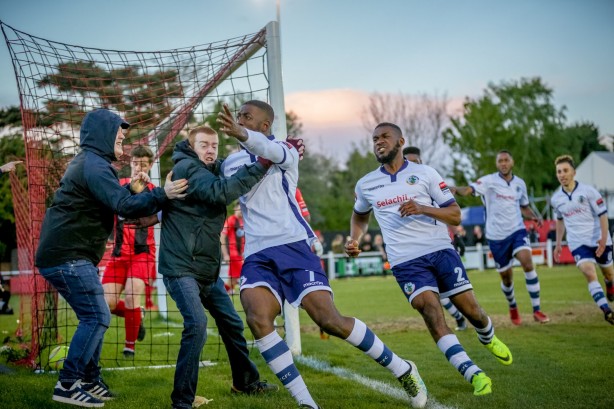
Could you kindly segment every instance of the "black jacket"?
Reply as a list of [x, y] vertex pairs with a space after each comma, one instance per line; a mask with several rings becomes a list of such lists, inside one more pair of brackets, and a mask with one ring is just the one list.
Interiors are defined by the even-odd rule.
[[127, 218], [138, 218], [156, 213], [167, 200], [164, 190], [158, 187], [151, 192], [134, 195], [126, 188], [120, 186], [116, 170], [112, 167], [111, 162], [117, 160], [114, 153], [114, 147], [117, 133], [120, 126], [124, 121], [117, 115], [107, 110], [101, 109], [88, 113], [82, 123], [80, 133], [81, 152], [73, 158], [60, 182], [51, 205], [47, 210], [41, 229], [39, 246], [37, 250], [35, 263], [37, 267], [53, 267], [72, 260], [87, 259], [97, 266], [105, 250], [105, 244], [113, 228], [115, 213]]
[[205, 165], [185, 140], [176, 145], [172, 157], [175, 164], [173, 168], [173, 178], [187, 178], [188, 184], [187, 197], [183, 200], [169, 201], [163, 211], [158, 271], [163, 275], [171, 277], [191, 276], [206, 283], [213, 282], [219, 276], [220, 256], [220, 236], [226, 216], [226, 206], [247, 192], [262, 179], [267, 170], [259, 163], [243, 167], [227, 180], [219, 177], [221, 160], [211, 165]]

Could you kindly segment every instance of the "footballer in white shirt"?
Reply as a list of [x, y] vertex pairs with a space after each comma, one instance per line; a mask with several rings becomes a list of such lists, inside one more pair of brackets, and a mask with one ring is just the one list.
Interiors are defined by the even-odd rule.
[[346, 254], [354, 258], [360, 253], [359, 242], [367, 230], [371, 212], [377, 219], [386, 243], [386, 250], [393, 273], [404, 295], [410, 303], [422, 316], [436, 344], [449, 361], [473, 387], [475, 395], [491, 394], [491, 380], [469, 357], [456, 336], [446, 324], [440, 301], [440, 295], [449, 297], [451, 301], [475, 327], [479, 341], [504, 365], [512, 364], [512, 356], [507, 346], [495, 336], [492, 321], [478, 303], [461, 260], [451, 243], [446, 224], [457, 226], [460, 222], [460, 209], [442, 177], [431, 167], [410, 162], [403, 157], [402, 148], [405, 142], [401, 130], [397, 125], [385, 122], [376, 126], [372, 134], [373, 151], [381, 166], [366, 175], [357, 182], [355, 190], [356, 199], [350, 225], [350, 235], [345, 245]]
[[535, 220], [541, 227], [542, 219], [529, 206], [529, 201], [525, 181], [512, 173], [514, 161], [510, 152], [506, 150], [500, 150], [496, 157], [496, 165], [498, 172], [484, 176], [467, 186], [459, 187], [451, 187], [452, 191], [458, 195], [465, 196], [473, 194], [481, 196], [486, 208], [486, 237], [498, 271], [501, 278], [501, 289], [508, 302], [510, 317], [513, 324], [520, 325], [521, 321], [515, 296], [512, 265], [514, 257], [519, 261], [524, 271], [526, 287], [531, 300], [534, 320], [541, 323], [549, 322], [548, 316], [541, 311], [540, 290], [540, 283], [532, 261], [532, 254], [529, 237], [523, 222], [523, 217]]
[[[614, 325], [614, 315], [607, 301], [614, 301], [614, 269], [612, 239], [609, 234], [607, 211], [603, 198], [596, 189], [588, 185], [575, 181], [575, 166], [572, 156], [564, 155], [556, 158], [555, 162], [557, 179], [562, 186], [552, 195], [551, 202], [557, 218], [554, 258], [558, 262], [562, 250], [561, 244], [566, 229], [567, 233], [567, 242], [578, 267], [582, 272], [587, 280], [589, 293], [597, 305], [602, 311], [607, 322]], [[597, 278], [596, 264], [598, 264], [605, 279], [607, 296], [604, 292]]]
[[401, 358], [393, 352], [359, 319], [341, 315], [334, 304], [330, 286], [319, 257], [312, 252], [311, 243], [317, 239], [301, 213], [295, 198], [300, 155], [292, 145], [283, 141], [275, 141], [270, 132], [275, 112], [266, 102], [251, 100], [242, 105], [235, 120], [226, 104], [218, 116], [222, 131], [237, 138], [244, 149], [229, 156], [224, 162], [222, 170], [224, 176], [230, 176], [239, 168], [262, 157], [273, 162], [266, 176], [246, 194], [240, 198], [245, 230], [245, 257], [240, 284], [240, 298], [246, 314], [246, 320], [256, 340], [256, 345], [270, 368], [301, 407], [315, 409], [319, 407], [312, 397], [294, 363], [291, 352], [274, 327], [274, 318], [281, 313], [284, 300], [297, 307], [301, 305], [315, 323], [328, 334], [341, 338], [362, 351], [397, 377], [407, 393], [413, 407], [423, 408], [427, 401], [427, 391], [415, 364]]

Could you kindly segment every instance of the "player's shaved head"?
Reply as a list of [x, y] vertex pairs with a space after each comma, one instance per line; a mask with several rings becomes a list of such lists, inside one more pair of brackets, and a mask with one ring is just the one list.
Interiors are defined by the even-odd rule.
[[403, 137], [401, 128], [397, 125], [393, 123], [387, 122], [381, 122], [373, 129], [377, 130], [378, 128], [385, 127], [390, 127], [394, 129], [398, 135], [399, 137]]
[[272, 107], [267, 103], [259, 100], [251, 100], [246, 102], [242, 105], [250, 105], [256, 107], [261, 110], [265, 113], [271, 125], [273, 125], [272, 124], [274, 120], [274, 111]]

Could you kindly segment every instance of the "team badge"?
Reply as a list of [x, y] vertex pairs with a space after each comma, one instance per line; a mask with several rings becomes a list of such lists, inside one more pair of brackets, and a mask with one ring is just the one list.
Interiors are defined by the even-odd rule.
[[581, 195], [578, 198], [578, 202], [581, 204], [585, 203], [587, 199], [586, 198], [585, 196]]
[[410, 185], [414, 185], [414, 184], [418, 183], [419, 179], [418, 176], [414, 175], [411, 175], [407, 180], [406, 182]]
[[410, 295], [414, 292], [416, 287], [414, 283], [410, 282], [404, 285], [404, 290], [405, 294], [409, 296]]

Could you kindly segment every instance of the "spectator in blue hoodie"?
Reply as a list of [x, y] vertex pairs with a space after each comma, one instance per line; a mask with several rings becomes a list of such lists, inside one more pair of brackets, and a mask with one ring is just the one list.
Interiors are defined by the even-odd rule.
[[[81, 124], [80, 137], [81, 150], [70, 162], [43, 220], [35, 262], [41, 275], [52, 285], [74, 310], [79, 322], [70, 344], [68, 354], [53, 393], [53, 400], [79, 406], [102, 407], [105, 401], [115, 397], [100, 377], [99, 361], [102, 349], [104, 334], [110, 324], [110, 312], [104, 297], [104, 292], [98, 273], [98, 265], [104, 252], [106, 242], [113, 228], [115, 214], [128, 218], [136, 218], [157, 213], [168, 199], [184, 198], [188, 183], [184, 178], [170, 183], [170, 173], [164, 188], [156, 188], [149, 192], [134, 194], [129, 187], [120, 186], [117, 173], [111, 164], [123, 154], [122, 143], [130, 125], [117, 115], [105, 109], [99, 109], [88, 113]], [[149, 178], [143, 173], [135, 177], [148, 183]]]

